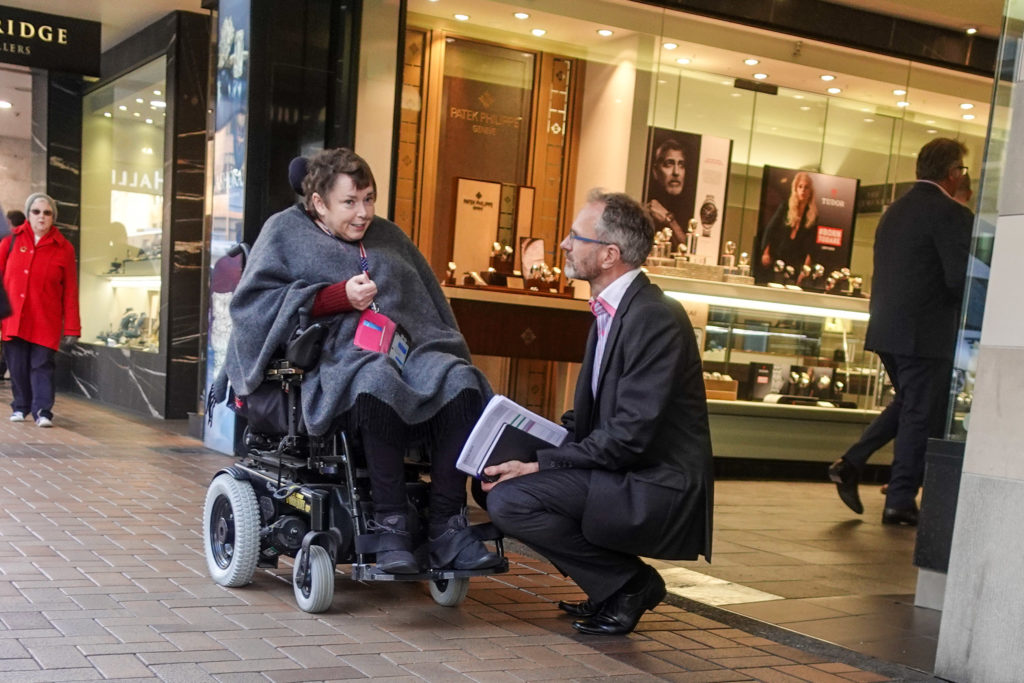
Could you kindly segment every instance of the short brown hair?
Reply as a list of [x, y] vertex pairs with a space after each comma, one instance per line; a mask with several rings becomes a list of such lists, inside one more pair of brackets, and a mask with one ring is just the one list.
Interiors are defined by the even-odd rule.
[[309, 161], [306, 174], [302, 182], [302, 189], [307, 210], [315, 212], [313, 204], [313, 193], [318, 194], [324, 201], [339, 175], [348, 175], [353, 181], [357, 190], [361, 190], [371, 186], [376, 191], [375, 179], [369, 165], [364, 159], [348, 148], [336, 148], [321, 151]]
[[918, 154], [916, 165], [916, 175], [918, 179], [939, 182], [946, 179], [950, 171], [956, 164], [960, 163], [968, 151], [963, 142], [948, 138], [937, 138], [923, 145]]

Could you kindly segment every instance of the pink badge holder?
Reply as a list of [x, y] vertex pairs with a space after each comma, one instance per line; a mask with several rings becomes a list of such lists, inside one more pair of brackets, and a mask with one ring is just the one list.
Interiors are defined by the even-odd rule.
[[400, 369], [404, 368], [410, 349], [409, 337], [405, 330], [387, 316], [377, 310], [375, 304], [362, 312], [358, 321], [353, 343], [358, 347], [371, 351], [385, 353], [395, 361]]

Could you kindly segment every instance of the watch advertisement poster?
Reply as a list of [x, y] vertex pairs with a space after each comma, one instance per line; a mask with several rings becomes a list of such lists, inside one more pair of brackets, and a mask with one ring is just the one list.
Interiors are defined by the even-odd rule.
[[859, 179], [765, 165], [763, 174], [757, 233], [751, 253], [755, 279], [760, 284], [772, 282], [797, 285], [804, 289], [824, 289], [829, 273], [849, 267], [850, 263]]
[[679, 245], [685, 245], [691, 259], [696, 263], [717, 264], [719, 259], [732, 145], [731, 139], [654, 127], [650, 127], [648, 133], [648, 153], [645, 173], [644, 200], [659, 231], [668, 228], [672, 231], [672, 252], [678, 254]]

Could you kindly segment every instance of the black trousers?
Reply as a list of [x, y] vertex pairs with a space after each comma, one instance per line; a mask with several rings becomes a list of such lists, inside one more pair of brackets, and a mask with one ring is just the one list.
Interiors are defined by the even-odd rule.
[[492, 520], [504, 534], [517, 538], [545, 557], [570, 578], [594, 601], [604, 601], [644, 568], [644, 563], [636, 556], [595, 545], [588, 541], [582, 531], [582, 521], [585, 516], [597, 514], [603, 516], [609, 513], [607, 508], [596, 511], [588, 508], [587, 501], [591, 470], [581, 469], [557, 469], [543, 471], [515, 478], [500, 484], [490, 491], [487, 498], [487, 510]]
[[952, 360], [878, 353], [896, 391], [895, 398], [865, 430], [859, 439], [842, 457], [860, 470], [875, 451], [894, 439], [894, 457], [885, 507], [900, 509], [912, 508], [923, 479], [925, 454], [928, 437], [941, 438], [944, 434], [952, 371]]
[[55, 399], [54, 380], [55, 360], [55, 351], [47, 347], [32, 343], [19, 338], [14, 338], [3, 342], [3, 353], [9, 369], [12, 395], [11, 411], [31, 414], [33, 418], [43, 417], [53, 418], [52, 410]]
[[[467, 501], [466, 486], [467, 476], [454, 466], [472, 427], [470, 423], [443, 433], [432, 446], [430, 475], [430, 523], [440, 523], [461, 512]], [[397, 445], [374, 435], [371, 431], [362, 430], [361, 435], [371, 482], [371, 491], [375, 512], [381, 514], [406, 513], [407, 499], [405, 488], [405, 447]]]

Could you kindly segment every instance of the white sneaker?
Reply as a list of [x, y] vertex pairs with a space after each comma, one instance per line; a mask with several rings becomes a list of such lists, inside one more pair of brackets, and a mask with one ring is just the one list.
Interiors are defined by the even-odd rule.
[[14, 411], [11, 415], [9, 419], [10, 422], [25, 422], [25, 414], [19, 411]]
[[36, 419], [36, 425], [41, 428], [50, 428], [54, 425], [51, 419], [44, 416], [41, 416]]

